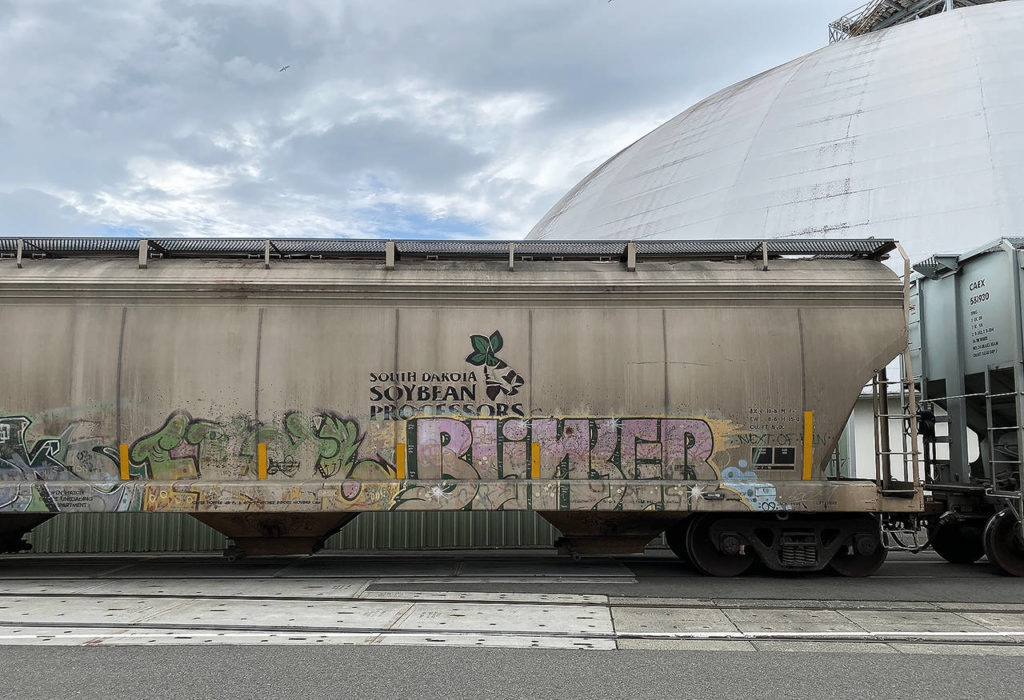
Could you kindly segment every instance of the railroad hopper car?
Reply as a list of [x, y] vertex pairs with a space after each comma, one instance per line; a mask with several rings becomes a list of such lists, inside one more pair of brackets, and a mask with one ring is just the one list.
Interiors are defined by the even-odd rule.
[[917, 513], [923, 505], [916, 485], [826, 478], [825, 470], [855, 401], [872, 374], [906, 348], [906, 284], [879, 260], [895, 249], [891, 241], [424, 242], [198, 239], [4, 239], [0, 241], [0, 346], [5, 367], [0, 392], [0, 530], [6, 550], [18, 549], [27, 529], [65, 512], [186, 512], [233, 539], [230, 555], [310, 552], [361, 511], [534, 509], [562, 532], [557, 545], [564, 553], [636, 552], [664, 531], [673, 550], [707, 575], [739, 575], [757, 560], [776, 570], [869, 574], [884, 560], [879, 520], [884, 513]]
[[920, 431], [923, 441], [925, 489], [931, 493], [927, 505], [930, 540], [933, 549], [952, 563], [972, 563], [984, 556], [1008, 573], [1024, 577], [1024, 505], [1020, 446], [1024, 441], [1024, 295], [1024, 238], [1004, 238], [963, 255], [937, 255], [918, 264], [911, 289], [910, 331], [912, 366], [919, 375], [916, 381], [921, 396]]

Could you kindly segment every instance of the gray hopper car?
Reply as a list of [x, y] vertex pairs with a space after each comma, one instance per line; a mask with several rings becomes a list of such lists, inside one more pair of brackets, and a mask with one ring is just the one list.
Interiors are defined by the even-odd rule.
[[924, 498], [917, 483], [826, 478], [825, 468], [864, 383], [906, 347], [906, 285], [879, 260], [896, 247], [886, 240], [806, 241], [506, 242], [184, 239], [0, 239], [0, 354], [6, 367], [0, 387], [0, 545], [17, 550], [27, 529], [62, 512], [186, 512], [233, 539], [230, 555], [309, 552], [362, 511], [534, 509], [561, 531], [560, 550], [572, 554], [640, 551], [662, 531], [675, 552], [706, 574], [735, 576], [759, 560], [774, 570], [870, 574], [881, 564], [880, 515], [918, 513]]
[[1024, 443], [1024, 299], [1024, 238], [1005, 238], [963, 255], [935, 256], [915, 266], [918, 274], [911, 287], [910, 343], [921, 398], [921, 420], [926, 490], [932, 493], [928, 505], [930, 541], [935, 551], [953, 563], [971, 563], [984, 556], [1008, 573], [1024, 577], [1024, 505], [1020, 445]]

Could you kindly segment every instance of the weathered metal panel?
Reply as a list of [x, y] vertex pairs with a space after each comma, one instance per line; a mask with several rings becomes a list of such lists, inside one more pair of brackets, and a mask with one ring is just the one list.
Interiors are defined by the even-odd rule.
[[[258, 419], [269, 424], [280, 424], [287, 413], [303, 407], [339, 410], [343, 407], [362, 406], [367, 400], [367, 374], [354, 375], [353, 368], [358, 367], [378, 372], [390, 371], [394, 364], [393, 352], [399, 320], [397, 310], [379, 307], [325, 306], [299, 307], [270, 306], [262, 309], [262, 331], [259, 335], [261, 372], [258, 393]], [[252, 338], [252, 347], [256, 346], [257, 338]]]
[[226, 538], [185, 514], [111, 513], [92, 513], [88, 514], [63, 514], [34, 529], [26, 538], [33, 546], [33, 551], [39, 553], [156, 552], [195, 551], [210, 551], [223, 549]]
[[[549, 547], [559, 535], [556, 529], [533, 511], [491, 511], [474, 513], [447, 512], [363, 513], [327, 541], [325, 548], [329, 550], [430, 549], [438, 548]], [[227, 545], [227, 538], [188, 515], [179, 513], [98, 513], [94, 514], [64, 514], [48, 521], [31, 532], [28, 538], [36, 553], [157, 552], [187, 552], [220, 551]]]
[[919, 277], [915, 282], [921, 318], [919, 331], [923, 365], [929, 379], [945, 379], [950, 383], [948, 395], [958, 395], [962, 375], [981, 373], [990, 365], [1001, 365], [1021, 360], [1018, 356], [1020, 345], [1016, 338], [1022, 303], [1017, 296], [1016, 276], [1021, 275], [1012, 239], [1002, 244], [996, 243], [983, 251], [964, 255], [954, 262], [948, 262], [956, 269], [933, 271], [934, 266], [922, 265], [917, 268], [928, 272], [930, 277]]
[[1021, 302], [1016, 296], [1014, 279], [1018, 272], [1015, 252], [1008, 248], [966, 261], [957, 277], [957, 288], [960, 331], [963, 342], [963, 370], [965, 374], [984, 372], [987, 366], [1019, 361], [1019, 344], [1015, 339]]
[[[212, 308], [200, 305], [134, 305], [128, 308], [124, 327], [119, 389], [120, 433], [124, 442], [135, 442], [169, 420], [169, 413], [184, 413], [195, 419], [225, 422], [250, 420], [255, 415], [257, 348], [260, 310], [252, 304]], [[225, 478], [255, 473], [255, 450], [239, 446], [238, 451], [224, 468]], [[200, 466], [191, 460], [170, 456], [161, 468], [167, 479], [200, 478]], [[134, 459], [144, 459], [143, 453], [149, 448], [136, 444]], [[47, 397], [56, 404], [60, 397]]]
[[[531, 396], [532, 415], [577, 416], [595, 415], [592, 407], [615, 405], [608, 415], [625, 416], [664, 415], [668, 413], [664, 400], [664, 357], [663, 318], [661, 309], [628, 309], [606, 308], [571, 309], [535, 309], [530, 317], [530, 331], [533, 342], [528, 364], [517, 365], [524, 368], [536, 396]], [[654, 381], [644, 372], [644, 368], [654, 369]]]

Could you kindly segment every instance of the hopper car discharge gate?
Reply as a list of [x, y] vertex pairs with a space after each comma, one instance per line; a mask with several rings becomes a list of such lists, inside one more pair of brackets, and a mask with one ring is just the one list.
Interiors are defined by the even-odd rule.
[[[598, 242], [0, 238], [0, 321], [8, 332], [0, 343], [9, 366], [22, 368], [0, 386], [0, 548], [17, 551], [27, 529], [63, 512], [187, 512], [233, 539], [228, 556], [310, 553], [361, 511], [535, 510], [563, 533], [556, 546], [566, 554], [639, 552], [663, 531], [673, 551], [706, 575], [738, 575], [758, 561], [777, 571], [831, 570], [850, 576], [870, 575], [885, 559], [888, 523], [912, 523], [924, 504], [918, 466], [914, 380], [875, 376], [876, 479], [827, 478], [825, 471], [856, 398], [870, 377], [900, 352], [912, 377], [907, 345], [909, 264], [901, 280], [879, 261], [898, 246], [887, 240], [774, 240]], [[890, 415], [886, 398], [894, 385], [904, 393], [904, 415]]]

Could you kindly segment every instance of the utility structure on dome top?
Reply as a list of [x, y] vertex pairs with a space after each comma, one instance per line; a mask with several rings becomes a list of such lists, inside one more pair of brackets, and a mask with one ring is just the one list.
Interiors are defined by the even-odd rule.
[[1003, 0], [871, 0], [829, 24], [829, 44], [851, 37], [859, 36], [914, 20], [950, 10], [1002, 1]]

